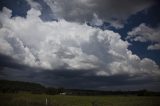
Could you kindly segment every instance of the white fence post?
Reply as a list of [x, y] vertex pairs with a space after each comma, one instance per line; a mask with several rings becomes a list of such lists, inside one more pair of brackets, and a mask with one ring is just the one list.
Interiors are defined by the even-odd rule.
[[46, 97], [46, 106], [48, 105], [48, 102]]

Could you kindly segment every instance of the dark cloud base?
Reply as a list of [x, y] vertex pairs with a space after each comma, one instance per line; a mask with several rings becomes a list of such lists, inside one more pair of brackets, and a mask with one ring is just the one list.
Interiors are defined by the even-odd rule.
[[101, 76], [91, 75], [91, 71], [94, 71], [92, 70], [68, 70], [64, 69], [50, 70], [46, 70], [42, 69], [32, 68], [28, 66], [17, 63], [15, 60], [10, 57], [3, 54], [0, 54], [0, 59], [1, 57], [0, 64], [0, 79], [6, 79], [11, 80], [24, 81], [40, 83], [46, 86], [55, 87], [61, 87], [73, 89], [84, 89], [103, 90], [134, 90], [145, 89], [157, 91], [160, 87], [160, 82], [148, 77], [146, 78], [140, 78], [139, 76], [130, 76], [126, 74], [121, 74], [123, 75], [117, 74], [119, 75], [105, 76]]

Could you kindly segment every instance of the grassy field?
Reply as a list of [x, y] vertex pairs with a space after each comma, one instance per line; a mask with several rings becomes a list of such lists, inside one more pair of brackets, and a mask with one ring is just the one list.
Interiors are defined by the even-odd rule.
[[160, 106], [160, 97], [154, 97], [136, 96], [73, 96], [61, 95], [57, 95], [51, 96], [53, 95], [37, 94], [22, 93], [14, 94], [4, 94], [0, 93], [0, 106], [46, 106], [46, 99], [46, 97], [48, 101], [48, 105], [47, 106]]

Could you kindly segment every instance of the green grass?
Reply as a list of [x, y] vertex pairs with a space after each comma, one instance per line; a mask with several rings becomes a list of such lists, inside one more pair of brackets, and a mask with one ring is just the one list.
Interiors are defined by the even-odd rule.
[[48, 106], [160, 106], [160, 97], [153, 97], [147, 96], [149, 97], [143, 96], [76, 96], [54, 95], [36, 94], [23, 93], [13, 94], [4, 94], [0, 93], [0, 106], [46, 106], [45, 103], [45, 98], [49, 99], [48, 100]]

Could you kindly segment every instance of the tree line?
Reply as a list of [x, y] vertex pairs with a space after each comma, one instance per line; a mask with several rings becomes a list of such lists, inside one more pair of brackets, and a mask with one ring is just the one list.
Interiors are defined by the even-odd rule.
[[90, 90], [74, 89], [66, 89], [61, 87], [57, 88], [51, 87], [46, 87], [40, 84], [28, 82], [14, 81], [4, 80], [0, 80], [0, 92], [3, 93], [13, 93], [24, 92], [28, 92], [36, 94], [41, 94], [43, 93], [51, 95], [56, 95], [60, 94], [65, 95], [72, 95], [87, 96], [85, 95], [91, 96], [96, 95], [94, 96], [100, 95], [98, 96], [113, 95], [122, 95], [126, 96], [130, 95], [143, 96], [160, 96], [160, 92], [156, 92], [150, 91], [144, 89], [135, 91], [106, 91], [94, 90]]

